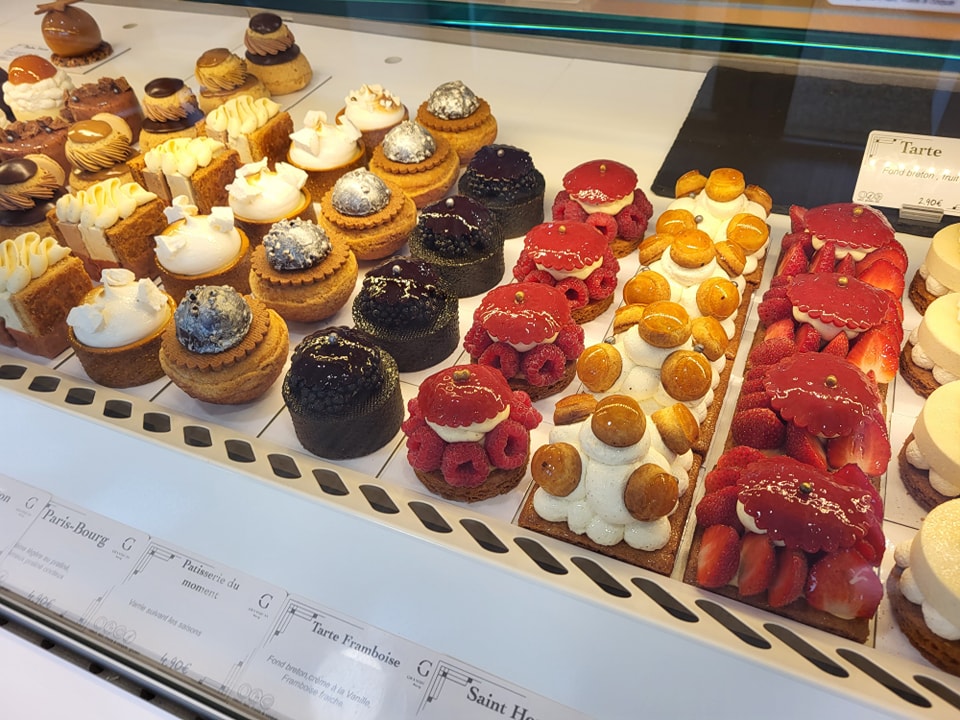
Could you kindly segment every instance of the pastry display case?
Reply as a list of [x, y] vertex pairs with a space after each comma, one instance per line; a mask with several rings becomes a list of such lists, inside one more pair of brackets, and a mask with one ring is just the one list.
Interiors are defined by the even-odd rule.
[[[174, 714], [220, 717], [325, 717], [320, 704], [282, 705], [282, 684], [254, 686], [252, 667], [265, 667], [280, 654], [283, 612], [376, 629], [395, 643], [373, 649], [361, 682], [377, 696], [357, 700], [332, 717], [430, 717], [425, 691], [408, 659], [436, 653], [538, 698], [559, 717], [720, 717], [775, 711], [779, 716], [949, 717], [960, 712], [960, 680], [932, 666], [904, 639], [884, 599], [863, 643], [853, 642], [698, 588], [682, 580], [695, 522], [687, 522], [672, 570], [651, 572], [520, 527], [516, 519], [531, 485], [529, 473], [514, 491], [475, 504], [446, 501], [421, 486], [407, 461], [402, 432], [374, 453], [336, 462], [313, 456], [299, 444], [277, 380], [260, 399], [235, 406], [195, 401], [166, 378], [121, 391], [93, 383], [71, 350], [49, 359], [0, 346], [0, 514], [0, 617], [168, 704]], [[773, 197], [768, 258], [749, 306], [714, 437], [690, 493], [694, 504], [702, 494], [701, 480], [722, 453], [758, 320], [756, 308], [774, 273], [782, 237], [791, 231], [791, 207], [853, 201], [868, 133], [879, 130], [945, 138], [960, 138], [955, 9], [945, 4], [940, 12], [857, 3], [785, 3], [755, 6], [615, 2], [445, 3], [327, 3], [318, 15], [309, 3], [278, 3], [261, 7], [146, 0], [132, 5], [86, 2], [113, 54], [70, 72], [77, 83], [122, 75], [137, 92], [161, 74], [193, 85], [196, 60], [213, 47], [241, 52], [249, 18], [264, 8], [283, 15], [313, 71], [307, 85], [277, 99], [298, 128], [308, 111], [337, 112], [349, 92], [365, 83], [382, 83], [412, 110], [440, 83], [460, 79], [489, 103], [501, 142], [527, 150], [546, 182], [546, 213], [568, 170], [597, 157], [632, 166], [657, 218], [674, 198], [674, 182], [688, 170], [734, 166]], [[902, 489], [895, 460], [881, 479], [887, 552], [878, 572], [884, 582], [893, 568], [893, 546], [913, 536], [925, 513]], [[909, 258], [908, 282], [922, 262], [932, 235], [954, 221], [938, 208], [884, 207]], [[23, 7], [4, 6], [0, 13], [2, 65], [25, 52], [45, 52], [39, 18]], [[887, 387], [885, 414], [894, 456], [911, 430], [923, 401], [899, 377]], [[470, 359], [460, 345], [441, 366], [400, 374], [404, 404], [434, 370]], [[311, 673], [337, 675], [338, 655], [313, 654], [305, 642], [287, 647], [313, 662]], [[587, 346], [611, 335], [615, 306], [583, 325]], [[181, 601], [178, 588], [219, 585], [213, 610]], [[531, 434], [531, 448], [547, 443], [556, 397], [535, 401], [545, 420]], [[167, 633], [129, 618], [157, 616], [163, 603], [182, 617]], [[468, 331], [482, 295], [459, 299], [460, 338]], [[505, 239], [505, 283], [524, 246], [522, 236]], [[321, 324], [289, 322], [290, 349]], [[634, 252], [619, 260], [621, 284], [642, 268]], [[486, 690], [470, 708], [510, 715]], [[160, 559], [181, 560], [193, 578], [158, 570]], [[321, 326], [352, 325], [349, 303]], [[82, 552], [53, 533], [67, 527], [85, 542]], [[909, 332], [921, 318], [905, 299], [903, 325]], [[402, 655], [406, 674], [398, 681], [383, 680]], [[254, 606], [268, 596], [286, 598], [282, 604]]]

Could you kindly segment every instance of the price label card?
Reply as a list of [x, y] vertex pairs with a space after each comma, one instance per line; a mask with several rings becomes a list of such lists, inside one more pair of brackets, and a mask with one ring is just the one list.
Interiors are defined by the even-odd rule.
[[232, 696], [266, 715], [283, 720], [316, 717], [360, 720], [387, 717], [414, 717], [429, 720], [488, 720], [492, 716], [529, 720], [548, 718], [555, 720], [579, 720], [585, 716], [411, 642], [326, 609], [306, 599], [288, 595], [262, 644], [238, 677]]
[[166, 667], [222, 692], [232, 685], [233, 678], [260, 642], [286, 593], [281, 589], [168, 544], [152, 540], [122, 582], [110, 592], [88, 624], [91, 629], [155, 660]]
[[853, 197], [855, 202], [884, 207], [900, 209], [916, 219], [938, 222], [943, 215], [960, 215], [960, 139], [878, 131], [872, 131], [869, 136]]
[[54, 499], [44, 504], [33, 521], [0, 564], [4, 585], [33, 602], [73, 621], [80, 622], [92, 612], [110, 589], [123, 579], [147, 545], [148, 535], [110, 519]]
[[[50, 500], [50, 494], [43, 491], [0, 474], [0, 563]], [[3, 584], [2, 570], [0, 570], [0, 584]]]

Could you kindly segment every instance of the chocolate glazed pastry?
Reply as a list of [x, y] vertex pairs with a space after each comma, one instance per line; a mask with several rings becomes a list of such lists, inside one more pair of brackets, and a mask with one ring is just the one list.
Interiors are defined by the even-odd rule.
[[[204, 116], [195, 102], [184, 104], [181, 110], [171, 112], [161, 120], [159, 114], [153, 114], [148, 110], [142, 125], [143, 130], [154, 133], [174, 133], [192, 127], [198, 123]], [[182, 80], [174, 78], [158, 78], [149, 82], [145, 87], [145, 95], [152, 99], [161, 101], [174, 96], [184, 90], [185, 86]]]
[[[29, 157], [9, 160], [0, 164], [0, 239], [16, 236], [32, 230], [43, 236], [50, 234], [45, 215], [55, 207], [57, 199], [64, 194], [62, 169], [50, 159], [43, 156], [34, 156], [37, 161]], [[49, 163], [50, 168], [40, 168], [38, 161]]]
[[525, 151], [509, 145], [492, 144], [480, 148], [470, 162], [459, 182], [458, 188], [461, 193], [476, 200], [487, 207], [498, 217], [505, 237], [509, 238], [521, 236], [544, 220], [544, 200], [545, 182], [543, 176], [534, 166], [531, 156]]

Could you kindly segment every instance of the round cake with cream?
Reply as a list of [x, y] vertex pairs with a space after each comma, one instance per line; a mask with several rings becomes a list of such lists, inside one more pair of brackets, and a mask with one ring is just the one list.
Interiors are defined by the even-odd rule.
[[901, 354], [900, 373], [918, 394], [927, 397], [940, 386], [960, 379], [960, 292], [954, 292], [938, 297], [928, 306], [919, 326], [911, 332]]
[[947, 226], [936, 233], [932, 239], [923, 261], [915, 275], [909, 288], [909, 298], [920, 313], [924, 313], [928, 307], [936, 298], [952, 292], [960, 292], [960, 223]]
[[899, 465], [901, 478], [910, 495], [924, 508], [929, 509], [960, 495], [960, 390], [960, 379], [939, 387], [926, 400], [914, 424], [913, 430], [906, 440], [899, 456]]

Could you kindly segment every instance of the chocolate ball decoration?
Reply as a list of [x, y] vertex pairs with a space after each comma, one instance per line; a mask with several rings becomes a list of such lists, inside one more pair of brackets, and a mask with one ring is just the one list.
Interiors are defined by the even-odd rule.
[[109, 44], [103, 41], [100, 29], [95, 19], [86, 11], [73, 6], [78, 0], [56, 0], [52, 2], [38, 5], [35, 14], [44, 14], [41, 25], [43, 39], [53, 54], [52, 60], [55, 64], [70, 65], [84, 64], [98, 60], [111, 55], [112, 49]]

